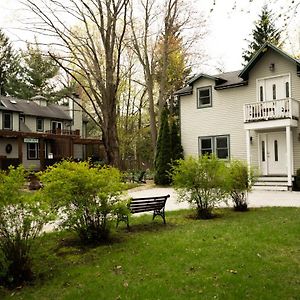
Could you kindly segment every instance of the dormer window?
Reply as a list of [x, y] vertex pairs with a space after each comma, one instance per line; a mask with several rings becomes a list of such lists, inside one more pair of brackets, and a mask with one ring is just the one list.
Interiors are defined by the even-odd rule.
[[201, 108], [210, 107], [212, 106], [212, 87], [210, 86], [206, 87], [198, 88], [197, 91], [197, 108]]
[[3, 129], [6, 130], [12, 130], [13, 128], [12, 123], [13, 125], [13, 122], [12, 113], [7, 112], [3, 112]]

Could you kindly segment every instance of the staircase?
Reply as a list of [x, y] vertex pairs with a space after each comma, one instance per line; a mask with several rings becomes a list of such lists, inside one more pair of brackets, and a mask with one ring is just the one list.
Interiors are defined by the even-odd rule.
[[287, 191], [291, 189], [292, 188], [288, 186], [288, 181], [287, 176], [272, 176], [268, 175], [270, 176], [260, 176], [257, 180], [253, 187], [253, 190], [264, 190], [283, 191]]

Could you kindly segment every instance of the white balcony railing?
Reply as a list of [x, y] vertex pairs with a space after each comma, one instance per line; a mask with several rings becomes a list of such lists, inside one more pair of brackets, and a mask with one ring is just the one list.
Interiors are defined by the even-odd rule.
[[257, 121], [262, 121], [278, 119], [299, 119], [299, 103], [297, 100], [290, 98], [286, 98], [284, 99], [274, 100], [270, 101], [258, 102], [244, 105], [244, 121], [245, 123]]

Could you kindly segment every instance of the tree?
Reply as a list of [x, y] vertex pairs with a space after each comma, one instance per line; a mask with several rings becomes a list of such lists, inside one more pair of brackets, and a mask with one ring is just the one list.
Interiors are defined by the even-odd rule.
[[[27, 7], [41, 19], [43, 23], [41, 33], [53, 35], [57, 38], [58, 42], [56, 42], [62, 49], [59, 55], [50, 51], [49, 54], [55, 60], [59, 66], [73, 78], [80, 88], [83, 94], [88, 98], [95, 112], [94, 116], [87, 111], [88, 114], [101, 129], [103, 142], [108, 163], [117, 166], [120, 164], [119, 146], [117, 131], [117, 106], [122, 62], [121, 57], [123, 50], [125, 34], [128, 22], [128, 18], [127, 9], [129, 0], [102, 0], [96, 1], [70, 0], [64, 3], [54, 0], [42, 0], [38, 1], [26, 0]], [[64, 20], [68, 17], [76, 21], [76, 27], [69, 28]], [[60, 17], [63, 13], [64, 18]]]
[[171, 159], [173, 163], [178, 160], [181, 159], [183, 159], [183, 148], [181, 144], [181, 141], [179, 131], [178, 121], [174, 118], [172, 118], [171, 121], [171, 138], [170, 136], [171, 142]]
[[18, 75], [20, 71], [19, 56], [15, 53], [9, 40], [0, 28], [0, 95], [6, 95], [10, 94], [12, 88], [17, 80]]
[[187, 201], [191, 204], [196, 206], [197, 217], [203, 219], [208, 219], [213, 217], [213, 210], [217, 204], [225, 200], [228, 193], [225, 183], [226, 171], [226, 167], [224, 161], [218, 159], [213, 155], [211, 156], [205, 155], [197, 158], [190, 157], [184, 160], [180, 160], [173, 168], [172, 176], [173, 184], [179, 196], [179, 201]]
[[267, 8], [269, 7], [264, 6], [258, 20], [255, 24], [255, 28], [252, 31], [252, 40], [249, 45], [247, 50], [244, 51], [243, 56], [245, 63], [249, 62], [255, 53], [262, 47], [265, 42], [269, 42], [276, 46], [281, 46], [282, 42], [281, 41], [281, 36], [282, 30], [277, 29], [274, 21], [272, 15], [272, 11]]
[[162, 112], [161, 119], [161, 124], [159, 132], [159, 137], [158, 137], [156, 154], [155, 163], [155, 175], [154, 180], [156, 184], [165, 185], [170, 184], [171, 180], [170, 176], [171, 164], [171, 145], [169, 125], [168, 116], [168, 111], [166, 107]]

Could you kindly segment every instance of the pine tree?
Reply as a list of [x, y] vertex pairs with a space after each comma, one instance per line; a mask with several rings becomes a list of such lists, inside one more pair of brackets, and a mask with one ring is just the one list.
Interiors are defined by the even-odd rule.
[[171, 159], [173, 163], [177, 160], [182, 159], [183, 157], [183, 149], [181, 143], [180, 135], [179, 132], [179, 128], [177, 120], [173, 118], [171, 122]]
[[10, 87], [12, 83], [16, 82], [19, 75], [20, 69], [20, 62], [19, 57], [14, 51], [10, 42], [8, 38], [0, 28], [0, 94], [5, 96], [9, 94]]
[[245, 63], [249, 62], [255, 53], [262, 47], [265, 42], [269, 42], [274, 45], [278, 47], [281, 45], [281, 35], [282, 31], [276, 28], [275, 23], [273, 19], [273, 15], [271, 10], [265, 5], [262, 10], [260, 17], [259, 15], [259, 20], [255, 23], [255, 27], [252, 32], [252, 40], [249, 45], [247, 50], [244, 50], [243, 54], [243, 58]]
[[156, 184], [166, 185], [171, 183], [170, 177], [169, 172], [171, 168], [171, 143], [169, 126], [168, 117], [169, 113], [167, 108], [164, 108], [161, 115], [161, 122], [158, 139], [157, 144], [155, 163], [155, 175], [154, 180]]

